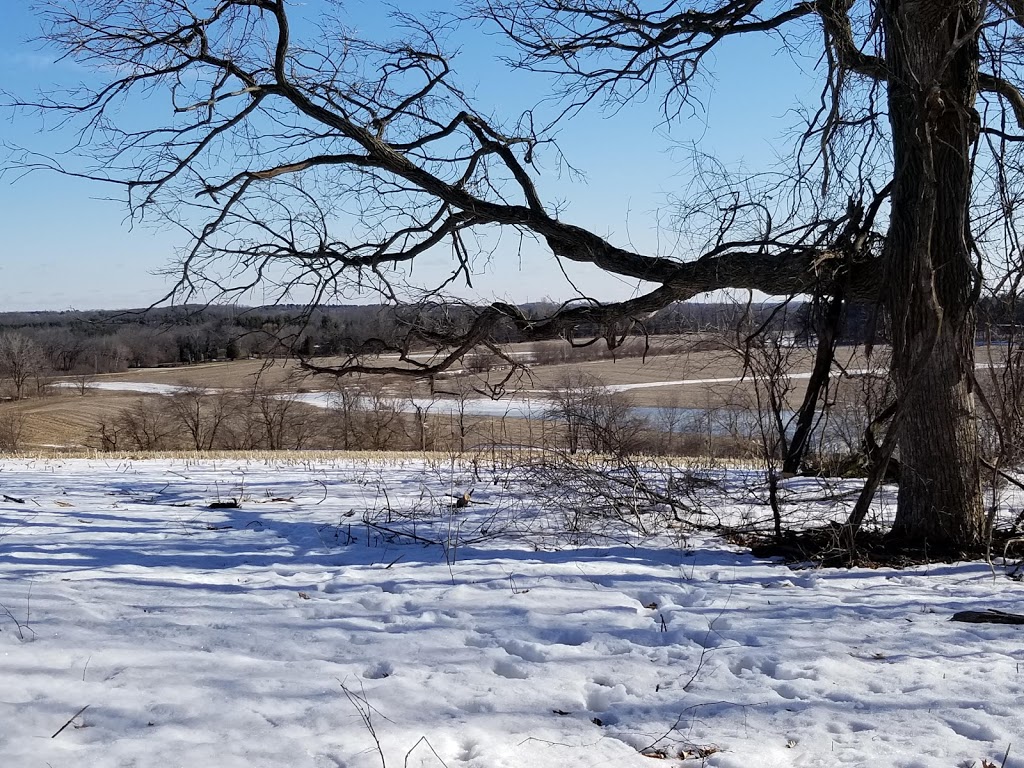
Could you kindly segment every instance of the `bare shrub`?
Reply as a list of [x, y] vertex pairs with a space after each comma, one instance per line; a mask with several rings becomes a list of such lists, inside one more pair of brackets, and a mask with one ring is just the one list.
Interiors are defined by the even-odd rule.
[[361, 392], [365, 407], [361, 424], [358, 431], [360, 447], [380, 451], [393, 449], [405, 436], [404, 426], [401, 417], [401, 405], [398, 399], [391, 395], [381, 382], [376, 381], [363, 386]]
[[37, 383], [37, 392], [41, 387], [42, 376], [48, 368], [44, 350], [30, 336], [17, 332], [0, 333], [0, 378], [10, 381], [14, 399], [19, 400], [26, 396], [28, 382], [34, 378]]
[[629, 399], [624, 393], [610, 391], [599, 378], [576, 370], [566, 374], [548, 396], [551, 404], [548, 415], [563, 425], [566, 444], [571, 454], [586, 450], [608, 453], [629, 453], [635, 451], [645, 426], [643, 419], [636, 415]]
[[301, 402], [297, 393], [287, 392], [272, 388], [254, 388], [251, 394], [251, 404], [257, 415], [257, 423], [261, 426], [266, 448], [270, 450], [294, 449], [298, 450], [306, 447], [313, 432], [313, 421], [307, 407]]
[[188, 438], [192, 448], [198, 451], [211, 450], [215, 447], [220, 431], [231, 414], [235, 400], [229, 393], [222, 391], [209, 391], [201, 387], [193, 386], [183, 386], [167, 397], [164, 406], [183, 432]]
[[568, 537], [567, 543], [578, 545], [610, 540], [632, 543], [663, 533], [670, 529], [713, 527], [719, 523], [708, 504], [717, 485], [714, 469], [679, 465], [667, 460], [633, 457], [622, 454], [611, 456], [562, 452], [545, 452], [539, 459], [525, 463], [514, 471], [516, 477], [528, 486], [546, 513], [557, 513], [552, 519], [559, 521], [547, 533], [553, 536]]
[[0, 412], [0, 451], [15, 452], [21, 450], [25, 426], [25, 418], [23, 413], [11, 411]]
[[112, 418], [99, 420], [96, 426], [96, 439], [101, 450], [111, 451], [118, 450], [135, 450], [142, 451], [165, 450], [177, 447], [179, 437], [178, 426], [166, 408], [154, 398], [139, 398], [133, 405], [123, 408]]

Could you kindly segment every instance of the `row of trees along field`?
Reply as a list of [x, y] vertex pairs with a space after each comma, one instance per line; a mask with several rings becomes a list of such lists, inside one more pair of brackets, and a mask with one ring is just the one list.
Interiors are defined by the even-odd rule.
[[[419, 3], [402, 3], [383, 41], [347, 24], [343, 6], [326, 4], [323, 18], [310, 18], [315, 7], [283, 0], [47, 1], [40, 3], [46, 43], [89, 76], [70, 92], [20, 98], [13, 106], [79, 122], [83, 129], [60, 158], [26, 154], [21, 167], [70, 173], [123, 189], [132, 216], [166, 215], [192, 235], [180, 261], [182, 298], [197, 290], [223, 296], [301, 286], [318, 302], [371, 289], [393, 302], [403, 295], [443, 296], [445, 288], [492, 258], [518, 258], [515, 248], [496, 252], [489, 234], [504, 230], [512, 241], [531, 240], [555, 259], [590, 265], [641, 287], [625, 301], [580, 300], [556, 307], [541, 319], [501, 300], [470, 312], [472, 322], [453, 322], [431, 306], [405, 330], [412, 339], [453, 349], [426, 365], [408, 356], [396, 369], [421, 376], [451, 366], [473, 347], [498, 348], [512, 326], [530, 340], [575, 336], [580, 328], [600, 328], [609, 342], [671, 303], [721, 289], [756, 290], [774, 297], [814, 296], [827, 332], [847, 301], [867, 302], [888, 320], [893, 394], [861, 498], [871, 497], [897, 450], [901, 473], [894, 533], [937, 549], [978, 545], [985, 531], [975, 373], [978, 300], [986, 288], [1020, 272], [1019, 216], [1024, 180], [1024, 8], [1013, 0], [772, 0], [644, 3], [633, 0], [466, 0], [450, 15], [427, 13]], [[575, 224], [540, 169], [578, 160], [555, 142], [567, 122], [594, 120], [602, 106], [620, 115], [638, 102], [660, 103], [662, 128], [700, 112], [717, 67], [767, 42], [803, 58], [815, 97], [795, 106], [800, 126], [773, 149], [784, 161], [776, 170], [731, 170], [700, 143], [680, 168], [680, 194], [672, 201], [678, 253], [646, 253]], [[475, 106], [491, 89], [465, 87], [455, 55], [460, 39], [482, 35], [504, 46], [502, 62], [537, 95], [536, 103], [517, 114], [501, 115], [501, 104]], [[816, 369], [825, 377], [837, 334], [825, 332]], [[374, 369], [358, 355], [329, 370], [337, 376]], [[422, 263], [444, 251], [452, 267], [431, 270]], [[744, 99], [744, 93], [715, 93], [717, 99]]]
[[[678, 409], [669, 407], [649, 421], [637, 415], [626, 395], [608, 392], [598, 379], [573, 372], [553, 394], [547, 413], [539, 410], [527, 419], [505, 419], [474, 415], [465, 402], [478, 394], [462, 379], [447, 381], [444, 396], [428, 397], [374, 380], [337, 388], [330, 406], [310, 406], [293, 390], [260, 386], [231, 391], [186, 387], [164, 396], [143, 396], [97, 420], [88, 445], [103, 451], [212, 450], [336, 450], [484, 452], [510, 445], [530, 445], [542, 450], [595, 451], [633, 455], [707, 452], [701, 434], [682, 434], [673, 419]], [[731, 442], [723, 441], [714, 448], [734, 452], [750, 442], [737, 434]]]
[[[15, 400], [34, 394], [54, 376], [83, 375], [123, 371], [127, 369], [250, 358], [269, 358], [295, 354], [306, 358], [346, 355], [373, 339], [381, 339], [387, 347], [401, 345], [408, 322], [402, 308], [374, 306], [321, 307], [308, 314], [300, 307], [259, 307], [210, 306], [162, 308], [132, 312], [86, 311], [0, 313], [0, 378]], [[730, 333], [745, 315], [797, 334], [809, 332], [805, 312], [778, 313], [775, 304], [750, 308], [734, 304], [679, 303], [665, 308], [650, 320], [645, 331], [651, 334]], [[523, 311], [541, 318], [554, 309], [551, 305], [535, 304], [524, 307]], [[510, 343], [524, 338], [511, 324], [504, 340]], [[420, 308], [409, 308], [408, 312], [420, 314]]]

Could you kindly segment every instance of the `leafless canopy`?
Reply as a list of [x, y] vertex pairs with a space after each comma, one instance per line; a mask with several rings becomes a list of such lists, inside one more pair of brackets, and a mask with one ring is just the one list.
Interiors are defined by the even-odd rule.
[[[123, 186], [134, 216], [163, 216], [186, 230], [192, 241], [182, 256], [178, 296], [242, 295], [256, 287], [325, 302], [368, 288], [399, 302], [415, 259], [443, 248], [452, 254], [452, 268], [433, 282], [418, 286], [426, 297], [440, 297], [451, 281], [472, 279], [470, 265], [488, 246], [497, 227], [534, 239], [557, 258], [586, 263], [647, 285], [647, 291], [627, 301], [571, 303], [548, 318], [528, 318], [513, 306], [495, 302], [457, 330], [418, 328], [421, 337], [455, 341], [449, 353], [419, 367], [428, 372], [448, 365], [471, 347], [489, 342], [496, 325], [512, 323], [529, 338], [569, 335], [582, 322], [613, 328], [676, 301], [728, 286], [782, 296], [840, 288], [847, 297], [876, 300], [883, 277], [878, 219], [884, 217], [892, 170], [885, 101], [877, 95], [887, 76], [876, 4], [851, 0], [707, 0], [653, 4], [622, 0], [483, 0], [464, 14], [497, 28], [515, 45], [511, 66], [553, 74], [558, 86], [554, 121], [539, 127], [532, 111], [504, 123], [475, 110], [460, 88], [444, 43], [458, 20], [396, 14], [397, 41], [373, 42], [345, 27], [342, 10], [321, 18], [314, 34], [294, 35], [287, 0], [48, 0], [41, 3], [47, 41], [94, 74], [80, 90], [16, 103], [76, 124], [92, 167], [63, 167], [51, 158], [25, 155], [24, 167], [49, 167]], [[657, 93], [671, 119], [699, 86], [710, 56], [727, 39], [743, 35], [774, 35], [782, 49], [821, 51], [821, 104], [808, 112], [793, 155], [793, 171], [782, 178], [735, 181], [702, 172], [692, 182], [706, 225], [686, 259], [636, 253], [562, 219], [537, 179], [537, 155], [558, 150], [548, 140], [551, 126], [593, 101], [620, 106], [639, 94]], [[984, 179], [977, 240], [1005, 238], [1006, 213], [1015, 206], [1016, 157], [1024, 100], [1018, 88], [1024, 6], [1016, 0], [986, 3], [977, 29], [963, 31], [965, 42], [979, 34], [982, 69], [979, 79], [982, 141], [977, 166]]]

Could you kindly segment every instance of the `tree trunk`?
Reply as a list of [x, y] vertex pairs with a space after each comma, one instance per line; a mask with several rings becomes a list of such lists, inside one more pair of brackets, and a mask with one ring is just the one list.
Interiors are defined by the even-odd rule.
[[840, 332], [844, 303], [841, 295], [830, 295], [821, 299], [821, 306], [816, 302], [812, 305], [809, 326], [814, 329], [818, 342], [813, 366], [804, 396], [796, 416], [796, 427], [783, 460], [783, 473], [795, 473], [801, 471], [810, 445], [810, 438], [820, 411], [819, 402], [827, 388]]
[[984, 526], [973, 393], [976, 282], [979, 275], [972, 261], [969, 210], [971, 190], [971, 149], [979, 134], [976, 109], [978, 0], [889, 0], [882, 8], [889, 79], [889, 110], [893, 136], [894, 181], [887, 249], [887, 301], [892, 323], [893, 347], [892, 372], [900, 409], [896, 423], [901, 474], [894, 534], [937, 548], [968, 546], [980, 542]]

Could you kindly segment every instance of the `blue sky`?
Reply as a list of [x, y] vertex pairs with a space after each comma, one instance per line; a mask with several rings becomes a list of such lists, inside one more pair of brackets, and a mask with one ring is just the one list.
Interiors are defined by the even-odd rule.
[[[695, 116], [686, 115], [668, 129], [655, 127], [659, 118], [654, 104], [631, 105], [612, 117], [593, 109], [576, 118], [559, 140], [571, 162], [586, 173], [586, 181], [572, 181], [549, 172], [538, 181], [542, 194], [569, 202], [563, 219], [592, 229], [620, 244], [653, 253], [672, 240], [671, 232], [657, 230], [658, 210], [665, 210], [669, 193], [686, 185], [673, 147], [698, 139], [725, 160], [762, 168], [774, 159], [773, 145], [793, 122], [791, 107], [815, 99], [815, 84], [784, 54], [777, 56], [772, 42], [753, 39], [727, 45], [712, 61], [716, 80], [702, 99], [707, 109]], [[0, 249], [0, 310], [120, 308], [146, 305], [158, 299], [170, 284], [157, 273], [171, 263], [176, 249], [186, 244], [178, 230], [136, 225], [126, 220], [124, 203], [106, 198], [112, 191], [91, 183], [50, 174], [36, 174], [20, 179], [9, 173], [0, 179], [0, 217], [6, 233]], [[71, 64], [53, 64], [55, 54], [27, 41], [39, 31], [26, 2], [5, 3], [5, 23], [0, 29], [0, 66], [6, 74], [2, 88], [24, 96], [77, 81], [79, 74]], [[516, 238], [508, 237], [488, 269], [476, 278], [473, 298], [524, 301], [571, 298], [575, 293], [556, 265], [538, 249], [531, 249], [522, 262], [515, 253]], [[542, 95], [547, 84], [540, 76], [504, 75], [493, 60], [495, 38], [466, 38], [458, 64], [468, 89], [500, 106], [520, 108]], [[56, 129], [45, 130], [37, 118], [0, 113], [0, 142], [49, 149], [66, 144], [71, 137]], [[570, 272], [577, 287], [599, 299], [619, 299], [636, 293], [637, 285], [582, 267]], [[416, 268], [447, 269], [450, 256], [441, 252]], [[356, 13], [353, 23], [373, 29], [380, 20]], [[377, 4], [349, 3], [355, 10]], [[499, 88], [492, 79], [500, 74]]]

